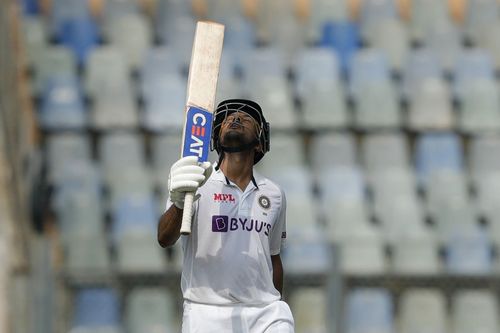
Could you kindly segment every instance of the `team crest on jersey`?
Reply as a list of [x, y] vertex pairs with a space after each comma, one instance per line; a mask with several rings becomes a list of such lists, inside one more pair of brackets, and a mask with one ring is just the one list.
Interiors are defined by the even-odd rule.
[[265, 195], [261, 195], [258, 199], [258, 202], [261, 207], [265, 209], [269, 209], [271, 205], [270, 199], [266, 196]]

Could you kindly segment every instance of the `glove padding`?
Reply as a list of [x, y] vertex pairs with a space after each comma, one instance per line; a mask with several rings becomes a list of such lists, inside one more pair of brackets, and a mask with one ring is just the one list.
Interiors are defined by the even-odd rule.
[[198, 158], [195, 156], [188, 156], [180, 159], [172, 165], [169, 176], [168, 183], [169, 196], [171, 201], [180, 209], [184, 209], [184, 198], [186, 192], [195, 192], [199, 187], [203, 185], [210, 176], [212, 172], [212, 166], [210, 162], [198, 162]]

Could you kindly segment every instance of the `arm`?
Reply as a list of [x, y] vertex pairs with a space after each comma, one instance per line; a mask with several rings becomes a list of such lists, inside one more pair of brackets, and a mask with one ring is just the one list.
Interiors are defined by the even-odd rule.
[[283, 298], [283, 268], [280, 256], [279, 254], [275, 255], [272, 255], [271, 258], [273, 269], [273, 283], [275, 287], [280, 293]]
[[158, 242], [162, 247], [166, 247], [174, 245], [180, 236], [180, 231], [182, 219], [183, 209], [178, 208], [176, 205], [172, 204], [168, 210], [161, 216], [158, 225], [158, 229], [157, 234]]

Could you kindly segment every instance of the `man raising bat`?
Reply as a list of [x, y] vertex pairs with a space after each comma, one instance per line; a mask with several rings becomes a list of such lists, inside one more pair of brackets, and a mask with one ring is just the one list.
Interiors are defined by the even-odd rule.
[[[251, 333], [294, 332], [294, 321], [288, 305], [281, 300], [283, 280], [283, 269], [280, 256], [281, 247], [286, 235], [286, 202], [284, 194], [280, 187], [254, 170], [254, 165], [260, 161], [269, 150], [269, 127], [258, 104], [249, 100], [233, 99], [221, 102], [214, 113], [211, 138], [212, 146], [219, 155], [219, 161], [212, 166], [206, 162], [200, 163], [196, 157], [190, 156], [181, 158], [171, 168], [169, 179], [169, 198], [166, 212], [161, 216], [158, 227], [158, 241], [162, 247], [171, 246], [181, 237], [184, 256], [181, 284], [184, 300], [182, 333], [202, 332], [233, 333], [247, 332]], [[180, 231], [184, 205], [184, 195], [187, 191], [196, 193], [193, 209], [191, 234], [182, 236]]]

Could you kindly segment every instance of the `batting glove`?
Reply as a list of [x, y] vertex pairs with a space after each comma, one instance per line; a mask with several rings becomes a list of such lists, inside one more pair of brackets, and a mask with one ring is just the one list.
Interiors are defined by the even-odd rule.
[[170, 199], [177, 208], [184, 209], [184, 198], [186, 192], [196, 192], [197, 189], [203, 185], [210, 176], [212, 172], [212, 166], [210, 162], [198, 162], [198, 158], [195, 156], [188, 156], [180, 159], [172, 165], [168, 180], [168, 187]]

